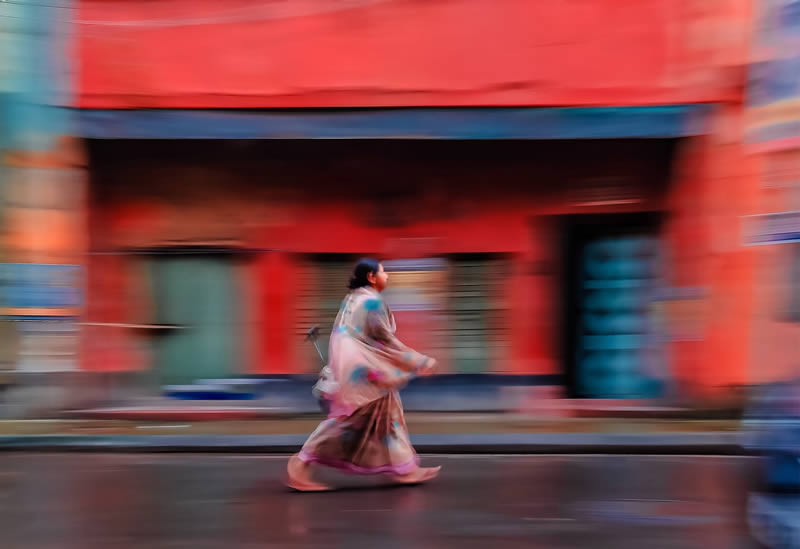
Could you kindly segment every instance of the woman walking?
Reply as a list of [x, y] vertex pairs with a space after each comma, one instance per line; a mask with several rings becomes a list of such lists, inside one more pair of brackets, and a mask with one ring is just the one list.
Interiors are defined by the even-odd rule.
[[436, 361], [411, 349], [396, 338], [394, 317], [381, 295], [389, 280], [382, 264], [373, 259], [362, 259], [356, 266], [349, 284], [350, 292], [343, 301], [332, 330], [329, 348], [329, 362], [327, 372], [332, 378], [320, 384], [330, 405], [329, 415], [310, 436], [299, 453], [291, 457], [287, 466], [288, 486], [299, 491], [327, 491], [330, 487], [312, 480], [312, 464], [318, 464], [355, 474], [386, 474], [399, 483], [418, 484], [437, 477], [440, 467], [424, 468], [419, 466], [417, 454], [411, 445], [398, 392], [413, 377], [431, 373]]

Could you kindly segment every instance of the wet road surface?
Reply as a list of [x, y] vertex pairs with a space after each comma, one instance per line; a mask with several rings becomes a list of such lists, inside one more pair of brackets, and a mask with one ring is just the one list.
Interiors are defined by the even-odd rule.
[[0, 453], [0, 545], [3, 549], [240, 548], [488, 548], [701, 549], [742, 549], [755, 547], [746, 532], [744, 514], [748, 478], [756, 464], [752, 458], [656, 456], [424, 456], [424, 465], [443, 464], [443, 476], [427, 487], [375, 487], [381, 482], [373, 478], [349, 478], [327, 472], [320, 478], [343, 485], [337, 492], [317, 494], [290, 493], [280, 485], [286, 458], [251, 455], [139, 454], [34, 454]]

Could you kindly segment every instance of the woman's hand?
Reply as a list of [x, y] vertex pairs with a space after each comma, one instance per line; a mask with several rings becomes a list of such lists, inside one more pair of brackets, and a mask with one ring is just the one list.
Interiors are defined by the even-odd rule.
[[424, 366], [423, 366], [417, 371], [417, 375], [422, 377], [431, 375], [435, 372], [435, 368], [437, 363], [436, 359], [429, 357]]

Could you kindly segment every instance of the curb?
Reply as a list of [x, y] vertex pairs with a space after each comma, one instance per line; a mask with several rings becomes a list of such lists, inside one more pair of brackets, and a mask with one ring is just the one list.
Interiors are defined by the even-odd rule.
[[[734, 433], [706, 433], [654, 434], [607, 434], [585, 433], [533, 434], [430, 434], [412, 435], [411, 441], [420, 453], [458, 454], [548, 454], [559, 453], [582, 454], [643, 454], [730, 455], [752, 455], [741, 446], [739, 435]], [[164, 452], [245, 453], [284, 454], [298, 451], [308, 436], [304, 434], [280, 435], [12, 435], [0, 436], [0, 451], [101, 452]]]

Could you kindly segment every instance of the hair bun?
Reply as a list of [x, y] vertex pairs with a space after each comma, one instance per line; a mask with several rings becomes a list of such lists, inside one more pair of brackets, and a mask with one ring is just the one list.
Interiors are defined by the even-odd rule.
[[353, 290], [370, 285], [369, 274], [377, 274], [380, 269], [380, 264], [377, 260], [370, 258], [362, 258], [354, 268], [352, 277], [351, 277], [348, 285], [349, 289]]

